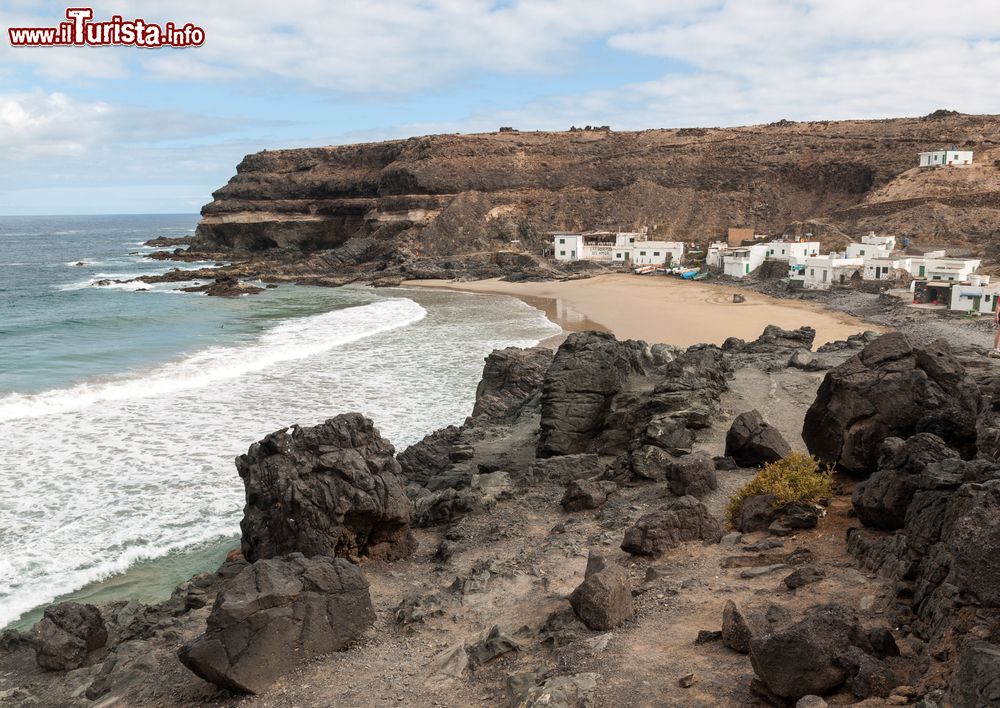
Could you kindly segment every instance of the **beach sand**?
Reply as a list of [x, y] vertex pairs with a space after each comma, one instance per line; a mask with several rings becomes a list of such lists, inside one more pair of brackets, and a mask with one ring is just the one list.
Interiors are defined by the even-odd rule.
[[[756, 339], [769, 323], [788, 329], [811, 325], [817, 332], [815, 346], [867, 330], [884, 331], [849, 315], [825, 309], [819, 304], [777, 299], [734, 287], [660, 276], [642, 276], [626, 274], [605, 274], [580, 280], [513, 283], [497, 279], [462, 282], [439, 280], [406, 281], [405, 286], [445, 289], [477, 293], [505, 294], [516, 297], [544, 311], [549, 318], [567, 331], [594, 329], [611, 331], [621, 339], [640, 339], [652, 343], [666, 343], [684, 347], [699, 343], [721, 344], [730, 336], [748, 340]], [[734, 293], [747, 298], [743, 303], [733, 303]]]

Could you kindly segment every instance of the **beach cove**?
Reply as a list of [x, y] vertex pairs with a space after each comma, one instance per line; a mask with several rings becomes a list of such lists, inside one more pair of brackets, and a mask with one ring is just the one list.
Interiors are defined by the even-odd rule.
[[[502, 294], [516, 297], [544, 311], [548, 317], [566, 331], [595, 329], [613, 332], [619, 339], [639, 339], [652, 343], [665, 343], [683, 347], [699, 343], [722, 344], [729, 336], [753, 341], [769, 323], [787, 329], [809, 326], [816, 330], [815, 346], [867, 330], [882, 331], [886, 329], [844, 313], [828, 310], [817, 304], [777, 299], [743, 289], [725, 285], [685, 281], [673, 278], [624, 274], [604, 274], [585, 279], [538, 282], [507, 282], [496, 279], [463, 282], [440, 280], [407, 281], [406, 286], [487, 294]], [[743, 295], [745, 302], [733, 302], [733, 294]]]

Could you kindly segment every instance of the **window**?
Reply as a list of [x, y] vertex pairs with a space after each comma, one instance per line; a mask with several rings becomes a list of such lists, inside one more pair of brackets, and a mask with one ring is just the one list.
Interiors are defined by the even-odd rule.
[[563, 250], [559, 252], [560, 256], [564, 256], [566, 255], [566, 251], [564, 250]]
[[865, 254], [865, 250], [863, 249], [859, 251], [860, 256], [864, 256]]
[[639, 255], [642, 256], [646, 256], [646, 251], [640, 251]]
[[656, 257], [660, 256], [660, 252], [656, 251], [654, 251], [653, 254], [654, 257]]
[[616, 259], [622, 259], [622, 253], [616, 253], [615, 256]]
[[565, 240], [564, 238], [560, 238], [559, 240], [559, 244], [561, 245], [565, 244]]

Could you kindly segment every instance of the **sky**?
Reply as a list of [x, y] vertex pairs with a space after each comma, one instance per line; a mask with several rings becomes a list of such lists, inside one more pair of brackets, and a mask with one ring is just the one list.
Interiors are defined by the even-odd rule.
[[66, 4], [37, 0], [0, 0], [0, 214], [195, 213], [232, 175], [242, 156], [264, 149], [364, 142], [435, 133], [494, 131], [504, 124], [524, 130], [566, 130], [572, 125], [608, 125], [617, 130], [757, 124], [780, 120], [879, 118], [923, 115], [942, 107], [968, 113], [1000, 113], [1000, 14], [991, 0], [717, 0], [240, 0], [94, 0], [95, 22], [117, 15], [159, 23], [194, 24], [206, 31], [203, 46], [183, 48], [91, 47], [11, 47], [6, 28], [55, 26], [65, 18]]

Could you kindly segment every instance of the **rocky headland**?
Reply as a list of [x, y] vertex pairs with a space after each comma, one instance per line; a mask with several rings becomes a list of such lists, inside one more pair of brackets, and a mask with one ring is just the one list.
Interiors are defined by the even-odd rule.
[[[0, 635], [0, 701], [9, 706], [212, 705], [812, 706], [843, 705], [991, 706], [1000, 702], [1000, 466], [999, 369], [994, 362], [941, 341], [922, 346], [901, 333], [859, 335], [812, 350], [814, 332], [769, 327], [755, 340], [681, 348], [619, 340], [609, 333], [574, 332], [554, 351], [543, 348], [498, 350], [487, 357], [472, 413], [463, 424], [437, 430], [398, 454], [364, 415], [345, 412], [311, 428], [295, 426], [266, 436], [235, 462], [246, 491], [241, 545], [217, 571], [194, 577], [157, 606], [123, 601], [99, 607], [66, 603], [49, 607], [31, 632]], [[830, 493], [812, 503], [781, 503], [772, 495], [749, 496], [736, 517], [726, 517], [728, 501], [770, 461], [810, 453], [834, 469]]]
[[[584, 263], [564, 267], [545, 259], [552, 230], [648, 229], [655, 237], [704, 244], [725, 234], [727, 226], [745, 226], [770, 235], [813, 235], [831, 249], [873, 229], [920, 243], [961, 244], [972, 248], [993, 263], [1000, 201], [1000, 176], [994, 163], [1000, 156], [1000, 123], [995, 116], [973, 116], [943, 111], [919, 118], [859, 121], [790, 122], [732, 128], [696, 128], [626, 132], [606, 130], [437, 135], [367, 144], [266, 151], [246, 156], [229, 182], [214, 193], [192, 239], [149, 242], [167, 248], [152, 257], [172, 260], [225, 261], [223, 268], [166, 275], [167, 280], [233, 277], [328, 285], [359, 281], [391, 284], [403, 279], [537, 279], [573, 277], [594, 267]], [[916, 169], [917, 152], [954, 144], [976, 152], [973, 168], [941, 172]]]

